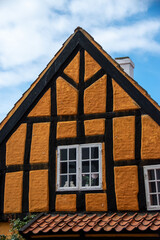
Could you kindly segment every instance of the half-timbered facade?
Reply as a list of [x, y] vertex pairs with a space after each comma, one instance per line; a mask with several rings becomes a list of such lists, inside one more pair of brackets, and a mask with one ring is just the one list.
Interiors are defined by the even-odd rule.
[[9, 215], [24, 216], [29, 213], [43, 213], [30, 224], [23, 228], [21, 232], [26, 238], [41, 237], [63, 237], [68, 236], [83, 237], [104, 237], [143, 236], [159, 237], [160, 219], [160, 163], [160, 108], [140, 86], [98, 45], [90, 35], [81, 28], [77, 28], [74, 32], [36, 80], [17, 103], [1, 124], [0, 142], [0, 212], [2, 221], [6, 220]]

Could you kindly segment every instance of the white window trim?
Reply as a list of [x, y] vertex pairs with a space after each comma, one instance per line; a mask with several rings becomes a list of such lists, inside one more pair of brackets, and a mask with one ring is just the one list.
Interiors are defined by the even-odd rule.
[[[155, 170], [160, 168], [160, 165], [151, 165], [147, 166], [143, 166], [144, 172], [145, 187], [146, 195], [146, 200], [147, 210], [160, 210], [160, 206], [159, 204], [157, 205], [152, 205], [150, 204], [150, 200], [149, 196], [150, 196], [149, 188], [149, 184], [148, 173], [147, 171], [152, 169]], [[155, 179], [155, 182], [157, 182], [157, 179]], [[158, 193], [158, 189], [156, 194], [157, 195]], [[156, 187], [157, 189], [157, 184]]]
[[[74, 191], [81, 190], [79, 191], [92, 190], [101, 190], [102, 188], [102, 143], [91, 143], [87, 144], [72, 145], [68, 145], [58, 146], [57, 149], [57, 187], [56, 185], [57, 191]], [[82, 174], [81, 163], [81, 148], [84, 147], [99, 147], [99, 186], [94, 186], [82, 187], [81, 174]], [[77, 150], [76, 155], [77, 161], [76, 178], [77, 186], [75, 187], [60, 187], [60, 151], [61, 149], [65, 149], [67, 148], [76, 148]]]
[[[77, 145], [68, 145], [64, 146], [59, 146], [57, 149], [57, 190], [60, 191], [68, 191], [72, 189], [73, 190], [78, 190], [78, 186], [76, 187], [67, 187], [63, 188], [65, 187], [60, 187], [60, 150], [63, 149], [67, 149], [76, 148], [77, 152], [76, 150], [76, 161], [78, 158], [78, 150], [79, 146]], [[79, 161], [77, 161], [76, 174], [76, 181], [78, 185], [78, 173], [79, 165]]]

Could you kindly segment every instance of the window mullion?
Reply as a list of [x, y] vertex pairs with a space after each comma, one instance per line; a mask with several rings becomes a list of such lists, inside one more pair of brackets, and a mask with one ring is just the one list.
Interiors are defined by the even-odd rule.
[[88, 158], [89, 162], [89, 187], [91, 187], [91, 147], [89, 145], [89, 160]]
[[154, 169], [155, 179], [156, 192], [157, 204], [158, 205], [159, 205], [158, 192], [158, 185], [157, 178], [156, 169]]
[[77, 148], [78, 154], [77, 153], [78, 159], [77, 158], [78, 165], [78, 174], [77, 172], [78, 176], [78, 188], [80, 191], [81, 185], [81, 147], [79, 144]]
[[57, 161], [58, 159], [57, 164], [58, 168], [57, 169], [57, 188], [61, 187], [60, 186], [60, 151], [58, 148], [57, 155]]
[[69, 147], [67, 147], [67, 176], [68, 188], [69, 186]]

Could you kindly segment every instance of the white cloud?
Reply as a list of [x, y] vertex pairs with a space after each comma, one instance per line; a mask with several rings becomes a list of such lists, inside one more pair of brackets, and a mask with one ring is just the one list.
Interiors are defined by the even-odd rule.
[[160, 43], [156, 42], [155, 38], [156, 34], [160, 33], [160, 19], [155, 19], [157, 20], [147, 20], [140, 22], [138, 22], [132, 25], [119, 27], [110, 27], [106, 29], [95, 29], [93, 34], [95, 38], [103, 47], [105, 50], [106, 48], [109, 53], [113, 53], [124, 52], [122, 53], [130, 52], [135, 50], [139, 50], [145, 52], [160, 53]]
[[14, 0], [16, 1], [7, 0], [0, 2], [0, 64], [1, 68], [5, 69], [30, 62], [48, 54], [51, 50], [56, 51], [57, 42], [65, 40], [65, 37], [72, 33], [74, 28], [80, 25], [88, 30], [92, 29], [94, 27], [101, 29], [105, 27], [107, 23], [123, 19], [129, 16], [131, 16], [137, 13], [146, 11], [149, 5], [149, 1], [139, 0], [125, 1], [127, 0], [101, 0], [97, 1], [89, 0], [61, 0], [57, 1], [45, 0]]
[[101, 28], [101, 24], [105, 24], [116, 21], [124, 20], [124, 19], [134, 15], [135, 14], [147, 11], [148, 7], [149, 7], [150, 1], [138, 0], [128, 0], [130, 1], [124, 0], [103, 0], [99, 1], [87, 0], [88, 1], [82, 0], [73, 0], [75, 1], [71, 1], [70, 8], [71, 13], [75, 16], [79, 18], [82, 22], [83, 23], [87, 21], [87, 23], [89, 26], [93, 25]]
[[[109, 52], [124, 52], [138, 48], [149, 52], [148, 44], [152, 50], [159, 49], [159, 44], [154, 39], [155, 35], [159, 30], [159, 20], [152, 21], [138, 22], [129, 26], [125, 26], [117, 27], [117, 22], [119, 23], [129, 17], [147, 11], [151, 3], [149, 0], [134, 0], [130, 1], [122, 0], [101, 0], [97, 1], [89, 0], [33, 0], [14, 0], [4, 0], [0, 2], [0, 70], [0, 87], [14, 85], [26, 81], [33, 81], [39, 73], [39, 61], [41, 61], [43, 69], [47, 63], [45, 60], [50, 60], [60, 47], [62, 42], [73, 32], [73, 29], [80, 25], [90, 32], [101, 45]], [[116, 27], [113, 25], [116, 21]]]

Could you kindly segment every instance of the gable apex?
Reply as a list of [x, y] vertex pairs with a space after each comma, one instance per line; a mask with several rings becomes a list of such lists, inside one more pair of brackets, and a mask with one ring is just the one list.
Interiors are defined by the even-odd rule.
[[14, 107], [7, 116], [2, 122], [0, 126], [0, 141], [1, 143], [4, 139], [18, 122], [24, 115], [28, 109], [46, 87], [50, 81], [56, 79], [57, 74], [61, 67], [65, 64], [66, 60], [72, 56], [74, 52], [76, 52], [78, 48], [83, 48], [101, 67], [106, 73], [124, 89], [135, 102], [144, 110], [146, 114], [150, 115], [153, 120], [157, 122], [160, 126], [160, 108], [156, 102], [152, 99], [150, 97], [143, 88], [140, 87], [132, 78], [127, 75], [114, 59], [111, 58], [102, 48], [86, 31], [79, 27], [74, 30], [74, 32], [64, 43], [62, 47], [48, 64], [47, 66], [31, 86], [24, 94], [20, 100], [16, 103]]

